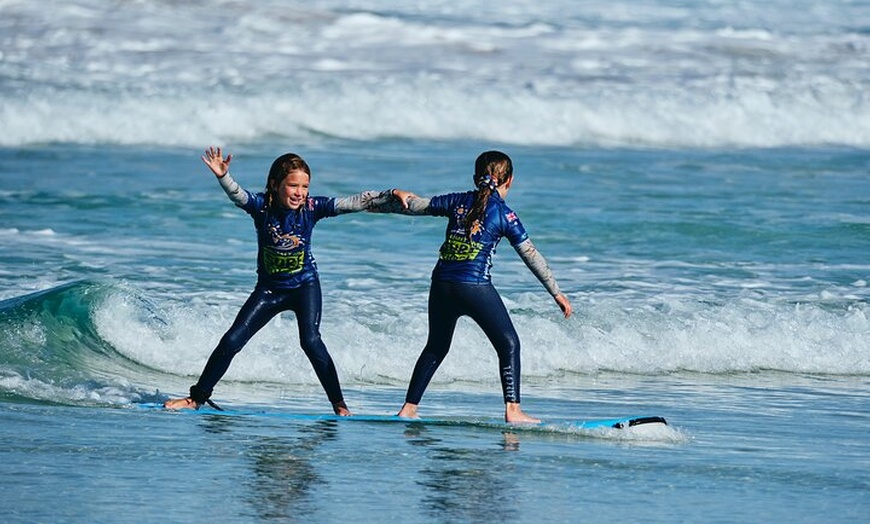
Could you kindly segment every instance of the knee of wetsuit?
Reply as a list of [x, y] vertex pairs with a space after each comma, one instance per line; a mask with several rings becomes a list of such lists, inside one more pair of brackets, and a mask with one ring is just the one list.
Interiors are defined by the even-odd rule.
[[219, 343], [218, 350], [223, 356], [233, 356], [240, 352], [241, 350], [250, 338], [247, 332], [229, 332], [224, 335]]
[[319, 334], [309, 334], [300, 337], [300, 344], [304, 352], [308, 355], [322, 357], [323, 353], [326, 353], [326, 349]]

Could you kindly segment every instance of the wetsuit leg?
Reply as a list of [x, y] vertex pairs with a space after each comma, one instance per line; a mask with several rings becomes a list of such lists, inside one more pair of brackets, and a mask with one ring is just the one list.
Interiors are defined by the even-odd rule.
[[331, 403], [335, 404], [342, 401], [343, 397], [335, 365], [321, 337], [319, 329], [322, 311], [322, 295], [319, 281], [314, 281], [296, 290], [298, 297], [293, 305], [293, 309], [296, 314], [298, 324], [300, 341], [303, 350], [311, 363], [317, 376]]
[[520, 382], [521, 372], [520, 343], [518, 335], [500, 296], [494, 287], [490, 284], [457, 284], [457, 296], [464, 302], [466, 313], [479, 325], [495, 348], [499, 361], [500, 376], [505, 402], [520, 402]]
[[196, 385], [191, 387], [191, 398], [201, 404], [210, 397], [214, 387], [227, 371], [234, 357], [254, 335], [273, 318], [284, 309], [280, 297], [265, 289], [258, 287], [253, 291], [240, 310], [229, 330], [225, 333], [217, 346], [213, 351]]
[[405, 401], [416, 405], [420, 403], [424, 392], [439, 366], [446, 356], [449, 350], [457, 321], [461, 315], [461, 311], [451, 297], [451, 283], [433, 281], [430, 288], [428, 308], [429, 330], [427, 343], [417, 361], [407, 391]]

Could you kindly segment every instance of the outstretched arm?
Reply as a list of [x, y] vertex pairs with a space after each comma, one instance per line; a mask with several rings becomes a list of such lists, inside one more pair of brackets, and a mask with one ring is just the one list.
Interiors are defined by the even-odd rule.
[[233, 156], [229, 153], [226, 158], [223, 157], [221, 148], [209, 147], [201, 158], [217, 178], [220, 184], [232, 202], [238, 206], [244, 206], [248, 200], [248, 194], [229, 174], [229, 166]]
[[553, 274], [545, 258], [538, 251], [530, 239], [527, 239], [514, 247], [527, 266], [554, 298], [566, 318], [570, 317], [572, 313], [572, 307], [567, 297], [561, 292]]
[[420, 197], [413, 193], [399, 189], [394, 189], [393, 192], [395, 199], [384, 204], [373, 207], [369, 211], [380, 213], [397, 213], [413, 215], [426, 215], [431, 214], [429, 208], [430, 198]]
[[394, 202], [394, 190], [390, 189], [379, 192], [373, 191], [364, 191], [358, 194], [345, 197], [339, 197], [335, 199], [335, 209], [338, 214], [357, 212], [375, 209], [381, 206], [389, 205]]

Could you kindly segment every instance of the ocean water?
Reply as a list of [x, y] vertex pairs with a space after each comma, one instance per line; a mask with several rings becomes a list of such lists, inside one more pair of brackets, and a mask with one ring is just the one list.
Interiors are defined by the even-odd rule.
[[[0, 0], [0, 512], [4, 522], [596, 522], [627, 518], [649, 522], [854, 522], [870, 511], [870, 102], [868, 2], [742, 1], [427, 2], [321, 1], [292, 6], [282, 2], [27, 2]], [[273, 158], [289, 150], [301, 154], [313, 166], [312, 195], [340, 195], [398, 186], [425, 196], [469, 189], [474, 159], [483, 149], [502, 149], [514, 159], [516, 181], [508, 198], [576, 308], [568, 321], [507, 244], [498, 249], [492, 276], [509, 309], [523, 344], [523, 406], [529, 413], [550, 420], [659, 415], [670, 425], [654, 432], [502, 429], [475, 426], [299, 420], [268, 415], [328, 413], [329, 405], [299, 347], [293, 314], [276, 318], [247, 345], [214, 393], [217, 403], [264, 416], [229, 417], [210, 410], [175, 414], [141, 407], [185, 393], [255, 283], [255, 239], [249, 218], [229, 202], [199, 158], [209, 144], [231, 151], [235, 178], [248, 189], [260, 189]], [[350, 408], [360, 414], [395, 414], [426, 335], [426, 296], [444, 225], [438, 218], [354, 213], [320, 222], [313, 240], [324, 292], [322, 335], [336, 362]], [[497, 419], [502, 411], [495, 354], [477, 326], [462, 320], [449, 355], [423, 399], [423, 416]]]

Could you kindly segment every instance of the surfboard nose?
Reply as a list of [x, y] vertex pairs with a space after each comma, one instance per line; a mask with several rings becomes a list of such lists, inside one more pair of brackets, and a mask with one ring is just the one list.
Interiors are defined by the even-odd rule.
[[632, 418], [626, 421], [620, 421], [613, 425], [614, 428], [621, 429], [628, 427], [633, 427], [646, 424], [662, 424], [667, 425], [667, 421], [663, 417], [655, 416], [650, 416], [646, 417], [642, 417]]

